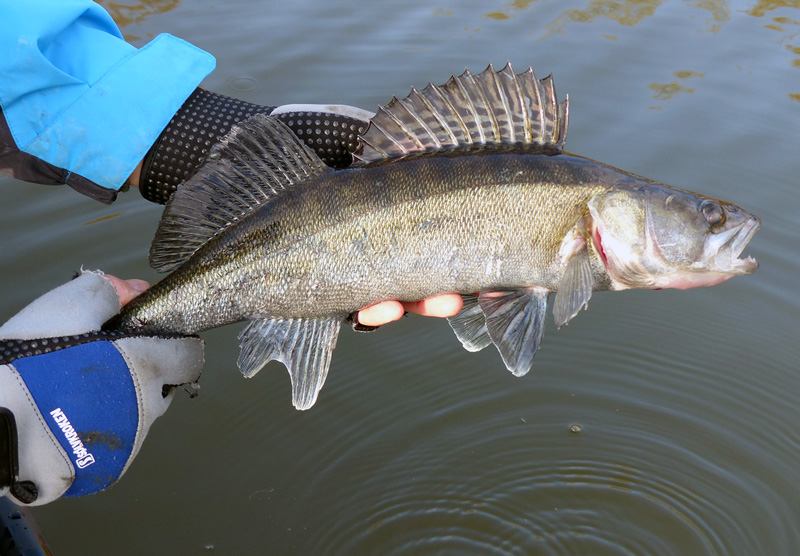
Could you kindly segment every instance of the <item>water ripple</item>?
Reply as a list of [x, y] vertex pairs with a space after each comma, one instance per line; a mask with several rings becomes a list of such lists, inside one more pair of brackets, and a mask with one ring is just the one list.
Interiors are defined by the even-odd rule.
[[[738, 466], [729, 466], [679, 446], [674, 439], [648, 427], [598, 426], [594, 432], [571, 433], [562, 423], [499, 425], [500, 418], [461, 429], [420, 426], [388, 439], [372, 438], [367, 444], [372, 455], [369, 462], [353, 461], [365, 453], [357, 448], [322, 471], [326, 484], [338, 476], [361, 476], [361, 489], [344, 492], [327, 501], [330, 518], [337, 517], [338, 527], [321, 529], [311, 545], [324, 554], [371, 553], [392, 554], [429, 553], [500, 554], [694, 554], [699, 555], [784, 553], [796, 527], [783, 516], [791, 515], [780, 493], [748, 472], [759, 464], [741, 453]], [[749, 519], [741, 519], [737, 508], [748, 508]], [[340, 508], [362, 508], [343, 516]], [[764, 538], [775, 544], [768, 551]], [[721, 438], [721, 446], [731, 439]]]
[[[345, 341], [324, 397], [325, 417], [310, 414], [315, 427], [324, 427], [320, 442], [305, 452], [297, 467], [316, 470], [296, 502], [297, 508], [315, 507], [315, 521], [336, 523], [336, 527], [310, 527], [304, 543], [320, 554], [378, 553], [383, 554], [445, 553], [476, 554], [742, 555], [790, 552], [799, 530], [791, 518], [800, 508], [780, 485], [799, 480], [800, 437], [775, 416], [793, 414], [791, 382], [763, 380], [772, 372], [789, 374], [787, 370], [769, 368], [760, 374], [726, 373], [726, 366], [736, 362], [736, 353], [710, 365], [693, 350], [653, 349], [638, 341], [624, 341], [613, 350], [603, 349], [598, 338], [576, 346], [557, 341], [539, 370], [520, 380], [506, 375], [494, 353], [462, 354], [447, 331], [428, 335], [413, 322], [398, 326], [391, 334]], [[277, 439], [288, 444], [295, 431], [287, 430]], [[588, 366], [586, 353], [594, 351], [602, 355]], [[641, 329], [636, 318], [621, 328]]]

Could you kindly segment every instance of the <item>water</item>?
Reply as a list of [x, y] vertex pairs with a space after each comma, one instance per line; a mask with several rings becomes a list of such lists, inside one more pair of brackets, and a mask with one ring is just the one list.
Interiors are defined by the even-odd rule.
[[[327, 383], [315, 408], [302, 414], [291, 409], [288, 376], [278, 364], [245, 381], [235, 369], [237, 326], [206, 333], [207, 359], [199, 399], [179, 396], [150, 434], [142, 452], [120, 483], [105, 493], [36, 509], [35, 514], [55, 554], [399, 554], [786, 555], [800, 553], [800, 438], [797, 261], [800, 118], [800, 4], [796, 2], [566, 1], [464, 2], [262, 2], [194, 0], [114, 4], [127, 39], [141, 45], [160, 32], [172, 32], [216, 54], [219, 69], [204, 83], [208, 89], [259, 103], [340, 102], [371, 109], [430, 81], [443, 82], [452, 74], [512, 62], [519, 72], [531, 64], [540, 76], [553, 72], [559, 94], [570, 93], [571, 115], [568, 150], [662, 181], [732, 201], [761, 217], [764, 225], [745, 252], [760, 259], [759, 273], [714, 287], [687, 291], [605, 293], [594, 295], [589, 308], [559, 332], [550, 322], [532, 374], [513, 378], [490, 348], [475, 355], [462, 351], [445, 322], [412, 317], [367, 336], [343, 331]], [[8, 316], [43, 291], [65, 281], [80, 265], [153, 280], [145, 255], [161, 211], [132, 192], [108, 208], [66, 190], [2, 180], [1, 315]]]

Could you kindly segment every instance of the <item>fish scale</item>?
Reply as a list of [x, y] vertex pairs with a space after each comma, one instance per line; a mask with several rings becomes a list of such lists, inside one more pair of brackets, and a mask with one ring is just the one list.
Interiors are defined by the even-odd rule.
[[[610, 169], [573, 156], [549, 157], [520, 147], [516, 153], [437, 157], [435, 152], [395, 165], [381, 165], [328, 174], [303, 184], [290, 194], [278, 197], [207, 244], [176, 273], [135, 300], [124, 312], [148, 321], [147, 331], [194, 333], [256, 316], [313, 318], [349, 314], [383, 299], [418, 300], [442, 291], [469, 292], [539, 285], [555, 291], [564, 266], [557, 256], [562, 237], [587, 210], [587, 200], [608, 187]], [[504, 261], [504, 273], [484, 273], [489, 258]], [[197, 303], [206, 289], [214, 290], [210, 298]], [[375, 187], [375, 183], [390, 183], [392, 187]], [[221, 310], [239, 304], [239, 311]], [[249, 283], [246, 297], [240, 288]], [[242, 260], [245, 252], [253, 263]], [[545, 174], [552, 182], [541, 182]]]

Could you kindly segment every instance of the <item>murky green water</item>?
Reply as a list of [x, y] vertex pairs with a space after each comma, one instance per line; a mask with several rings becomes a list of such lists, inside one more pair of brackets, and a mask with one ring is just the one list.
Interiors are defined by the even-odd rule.
[[[177, 398], [168, 415], [156, 424], [142, 452], [122, 481], [108, 492], [90, 498], [57, 502], [34, 512], [55, 554], [332, 554], [787, 555], [800, 553], [800, 388], [798, 222], [800, 156], [800, 1], [684, 1], [348, 2], [196, 0], [133, 3], [114, 12], [129, 40], [141, 45], [161, 31], [176, 34], [217, 55], [218, 69], [205, 83], [209, 89], [260, 103], [339, 102], [371, 109], [430, 81], [443, 82], [453, 73], [511, 61], [519, 72], [530, 64], [542, 76], [553, 72], [559, 93], [571, 96], [569, 150], [655, 179], [732, 201], [761, 217], [764, 226], [746, 250], [762, 263], [757, 274], [701, 290], [596, 294], [588, 310], [559, 332], [550, 324], [532, 374], [512, 378], [492, 349], [472, 355], [462, 350], [445, 322], [412, 317], [368, 336], [342, 332], [328, 381], [315, 408], [302, 414], [291, 409], [288, 375], [278, 364], [248, 381], [236, 371], [238, 325], [207, 333], [207, 361], [199, 399]], [[154, 279], [145, 256], [161, 211], [132, 192], [108, 208], [69, 191], [2, 179], [1, 315], [7, 317], [43, 291], [67, 280], [78, 266], [98, 267], [122, 276]]]

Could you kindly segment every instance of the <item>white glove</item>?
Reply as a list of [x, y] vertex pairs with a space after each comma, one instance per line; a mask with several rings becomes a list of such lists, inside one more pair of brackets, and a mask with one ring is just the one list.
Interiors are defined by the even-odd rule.
[[0, 495], [11, 494], [17, 503], [41, 505], [63, 496], [79, 496], [103, 490], [118, 480], [135, 458], [153, 421], [167, 410], [176, 386], [197, 383], [203, 363], [203, 342], [198, 338], [170, 338], [117, 336], [107, 337], [86, 333], [99, 330], [102, 324], [120, 310], [120, 301], [112, 283], [99, 272], [88, 272], [40, 297], [0, 327]]

